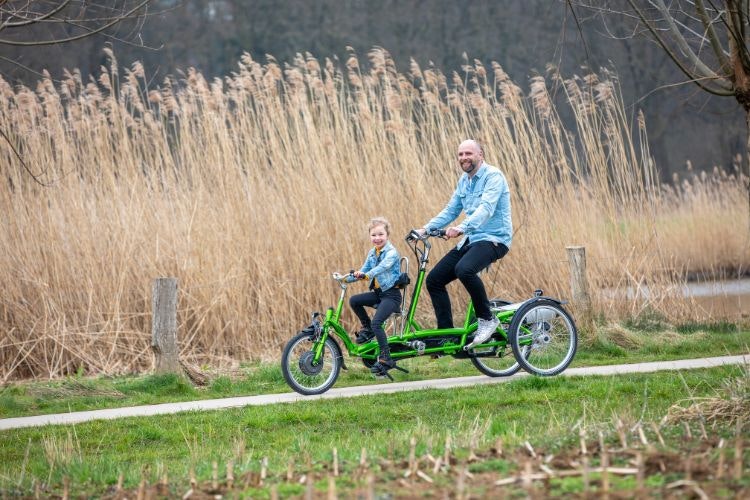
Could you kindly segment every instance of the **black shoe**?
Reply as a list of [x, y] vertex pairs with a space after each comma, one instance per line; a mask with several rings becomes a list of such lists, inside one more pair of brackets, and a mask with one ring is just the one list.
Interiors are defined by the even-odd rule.
[[389, 353], [381, 353], [376, 362], [370, 369], [375, 376], [380, 377], [388, 376], [388, 371], [396, 366], [395, 362], [394, 362]]
[[409, 371], [397, 365], [395, 361], [390, 356], [390, 352], [386, 351], [380, 354], [376, 363], [371, 367], [371, 371], [377, 378], [386, 377], [392, 381], [393, 379], [389, 372], [391, 369], [395, 369], [405, 373], [409, 373]]
[[363, 344], [371, 340], [375, 335], [373, 331], [368, 327], [364, 327], [357, 333], [355, 341], [358, 344]]

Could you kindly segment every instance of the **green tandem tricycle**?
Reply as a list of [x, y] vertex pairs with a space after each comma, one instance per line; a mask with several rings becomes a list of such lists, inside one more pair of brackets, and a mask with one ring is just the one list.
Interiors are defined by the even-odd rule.
[[[444, 236], [444, 230], [436, 230], [421, 234], [412, 229], [405, 239], [419, 263], [419, 269], [409, 305], [406, 307], [408, 280], [404, 290], [400, 311], [391, 317], [388, 340], [391, 356], [396, 361], [421, 356], [450, 356], [461, 359], [468, 359], [480, 372], [491, 377], [511, 376], [522, 368], [535, 375], [550, 376], [561, 373], [573, 360], [577, 347], [577, 329], [571, 316], [563, 307], [564, 302], [544, 295], [537, 289], [529, 300], [514, 303], [498, 299], [491, 300], [491, 310], [501, 322], [494, 334], [483, 343], [467, 349], [477, 329], [477, 322], [472, 302], [468, 304], [463, 327], [447, 329], [424, 329], [416, 322], [415, 316], [425, 278], [431, 245], [430, 239]], [[380, 351], [375, 338], [361, 345], [356, 345], [340, 322], [348, 285], [347, 274], [333, 273], [332, 278], [339, 283], [341, 291], [337, 306], [328, 308], [325, 315], [314, 311], [311, 324], [302, 330], [287, 343], [283, 351], [281, 364], [284, 378], [291, 388], [305, 396], [324, 393], [334, 385], [342, 368], [347, 370], [339, 340], [351, 357], [359, 357], [368, 369], [376, 363]], [[408, 277], [408, 258], [402, 257], [402, 269]], [[409, 372], [397, 364], [394, 368], [404, 372]]]

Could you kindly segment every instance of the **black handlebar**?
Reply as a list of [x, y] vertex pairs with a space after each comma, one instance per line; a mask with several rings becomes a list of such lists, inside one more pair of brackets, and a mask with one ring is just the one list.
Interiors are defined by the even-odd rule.
[[446, 233], [446, 229], [433, 229], [426, 232], [422, 235], [419, 234], [416, 229], [412, 229], [406, 237], [405, 239], [407, 242], [418, 241], [422, 241], [426, 240], [431, 237], [436, 237], [445, 238]]

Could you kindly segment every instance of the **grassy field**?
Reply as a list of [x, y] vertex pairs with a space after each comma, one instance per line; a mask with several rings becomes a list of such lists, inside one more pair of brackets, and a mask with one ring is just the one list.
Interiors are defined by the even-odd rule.
[[[72, 376], [57, 380], [9, 383], [0, 387], [0, 418], [160, 403], [191, 400], [290, 392], [282, 376], [278, 363], [249, 363], [232, 370], [206, 370], [208, 385], [198, 388], [184, 378], [173, 375], [146, 375], [111, 377], [104, 376], [96, 377]], [[693, 358], [750, 353], [750, 330], [738, 330], [730, 324], [674, 329], [666, 329], [664, 324], [654, 320], [648, 323], [604, 327], [597, 343], [581, 346], [571, 366], [586, 366]], [[467, 361], [445, 357], [437, 360], [418, 358], [401, 362], [410, 370], [409, 374], [398, 373], [397, 380], [402, 381], [477, 375], [478, 371]], [[374, 383], [373, 377], [358, 359], [345, 357], [349, 370], [341, 372], [336, 388]]]
[[[138, 63], [122, 69], [111, 53], [96, 81], [85, 81], [73, 70], [59, 83], [45, 77], [36, 88], [14, 87], [0, 79], [0, 118], [14, 148], [1, 148], [0, 234], [0, 380], [91, 374], [124, 374], [149, 370], [151, 283], [158, 276], [177, 276], [180, 289], [178, 320], [183, 357], [196, 364], [229, 367], [233, 362], [277, 359], [280, 346], [315, 310], [329, 306], [336, 294], [328, 273], [358, 266], [367, 251], [366, 221], [376, 214], [392, 219], [395, 245], [404, 252], [401, 237], [439, 212], [456, 183], [455, 149], [461, 140], [472, 136], [484, 142], [488, 161], [504, 170], [511, 187], [515, 233], [512, 251], [486, 278], [490, 294], [521, 301], [539, 287], [551, 295], [570, 298], [566, 245], [585, 245], [591, 290], [648, 286], [651, 293], [647, 302], [595, 298], [595, 310], [606, 319], [636, 318], [653, 309], [673, 322], [741, 321], [713, 316], [680, 294], [678, 285], [689, 275], [733, 277], [750, 266], [747, 209], [739, 164], [688, 172], [685, 177], [663, 185], [648, 152], [646, 125], [638, 114], [624, 108], [615, 74], [534, 77], [522, 85], [510, 80], [499, 65], [467, 64], [463, 75], [447, 75], [415, 65], [405, 74], [397, 72], [386, 51], [376, 48], [363, 63], [354, 55], [339, 63], [301, 56], [285, 64], [269, 58], [265, 64], [244, 56], [233, 74], [209, 82], [196, 71], [155, 84]], [[433, 257], [438, 259], [450, 245], [436, 245]], [[419, 318], [430, 324], [429, 304]]]
[[[503, 384], [445, 391], [430, 390], [338, 400], [324, 400], [211, 412], [195, 412], [147, 418], [134, 418], [3, 432], [0, 441], [0, 488], [7, 494], [60, 494], [66, 490], [72, 495], [115, 495], [118, 488], [135, 496], [139, 488], [158, 485], [172, 497], [189, 491], [226, 491], [229, 483], [236, 485], [235, 493], [260, 498], [274, 495], [303, 495], [308, 487], [324, 495], [335, 466], [338, 492], [348, 497], [365, 486], [370, 476], [375, 493], [407, 491], [403, 473], [419, 457], [421, 471], [435, 479], [430, 483], [415, 476], [408, 480], [419, 490], [456, 491], [456, 472], [465, 468], [476, 480], [465, 479], [464, 493], [483, 496], [498, 490], [493, 481], [519, 473], [533, 452], [535, 467], [546, 462], [548, 468], [562, 468], [563, 457], [576, 464], [582, 435], [592, 453], [600, 437], [615, 451], [622, 438], [639, 448], [645, 438], [665, 453], [678, 451], [685, 441], [684, 427], [662, 420], [672, 410], [688, 407], [692, 397], [739, 401], [741, 410], [747, 407], [747, 371], [740, 367], [609, 377], [525, 378]], [[714, 447], [720, 438], [733, 439], [732, 415], [723, 420], [707, 418], [690, 424], [696, 436], [704, 432]], [[672, 468], [648, 478], [652, 488], [675, 477]], [[634, 489], [634, 478], [613, 481], [614, 488]], [[449, 456], [445, 472], [428, 460]], [[584, 486], [580, 478], [564, 486], [579, 494]], [[748, 487], [747, 476], [743, 475], [731, 487]], [[633, 466], [624, 456], [620, 458], [619, 467]], [[666, 436], [668, 445], [658, 446], [657, 436]], [[236, 482], [227, 482], [228, 473]]]

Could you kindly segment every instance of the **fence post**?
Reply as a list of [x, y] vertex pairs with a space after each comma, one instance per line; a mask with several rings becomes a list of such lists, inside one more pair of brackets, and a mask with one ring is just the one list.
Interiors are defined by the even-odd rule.
[[155, 278], [152, 288], [152, 308], [153, 312], [152, 323], [152, 337], [151, 348], [155, 355], [155, 372], [160, 373], [181, 373], [178, 355], [177, 338], [177, 278]]
[[578, 321], [579, 325], [592, 334], [594, 333], [593, 312], [586, 272], [586, 264], [585, 247], [579, 246], [568, 246], [566, 249], [568, 255], [568, 259], [570, 272], [570, 283], [572, 295], [572, 302], [578, 313]]

